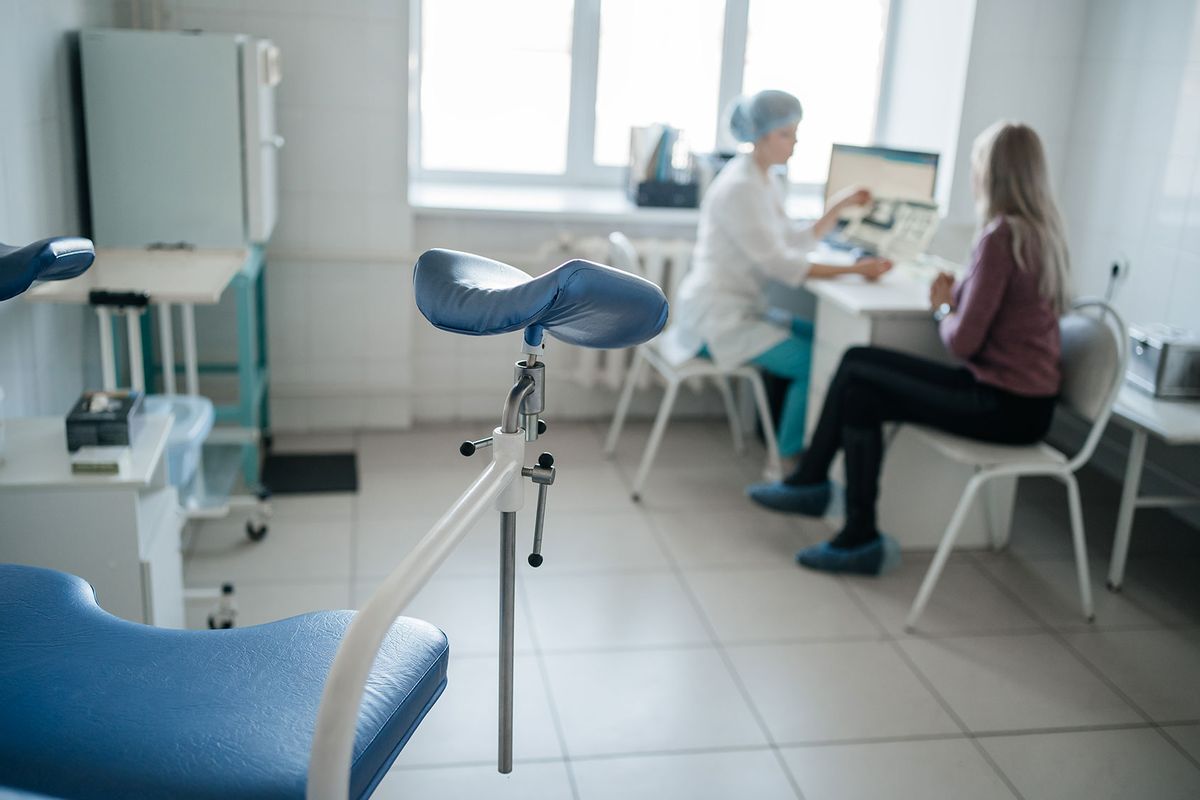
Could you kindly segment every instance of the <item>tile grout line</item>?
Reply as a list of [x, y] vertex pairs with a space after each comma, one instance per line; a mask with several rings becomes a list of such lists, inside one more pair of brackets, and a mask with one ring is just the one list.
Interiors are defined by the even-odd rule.
[[[1143, 718], [1146, 724], [1197, 769], [1200, 770], [1200, 760], [1189, 753], [1146, 711], [1139, 705], [1097, 666], [1066, 638], [1065, 634], [1056, 629], [1023, 600], [1002, 581], [974, 559], [972, 559], [978, 570], [989, 581], [1007, 596], [1045, 625], [1049, 636], [1062, 646], [1092, 674], [1096, 677], [1119, 698]], [[1093, 633], [1106, 631], [1084, 630], [1075, 633]], [[1148, 630], [1164, 630], [1160, 627]], [[1100, 591], [1108, 591], [1105, 587]]]
[[[753, 700], [724, 645], [717, 636], [715, 628], [705, 612], [678, 563], [672, 554], [666, 553], [667, 558], [678, 581], [709, 635], [713, 646], [742, 697], [745, 704], [757, 724], [778, 764], [796, 796], [797, 800], [806, 800], [804, 793], [797, 779], [787, 764], [782, 752], [759, 709]], [[662, 533], [648, 512], [646, 516], [652, 534], [658, 542], [660, 547], [666, 550]]]
[[549, 679], [549, 673], [533, 620], [533, 616], [527, 591], [519, 591], [518, 595], [521, 606], [524, 610], [526, 623], [540, 675], [542, 688], [549, 710], [562, 755], [561, 761], [564, 765], [571, 790], [573, 800], [580, 800], [579, 790], [570, 752], [557, 705], [554, 698]]
[[[965, 722], [953, 709], [947, 700], [937, 691], [932, 682], [918, 667], [901, 645], [899, 640], [892, 634], [853, 588], [847, 585], [846, 589], [852, 600], [859, 608], [882, 632], [884, 639], [892, 649], [904, 662], [911, 672], [933, 697], [957, 726], [976, 751], [992, 769], [995, 774], [1018, 800], [1025, 800], [1024, 796], [981, 744], [972, 734]], [[846, 577], [840, 577], [841, 581], [848, 583]]]

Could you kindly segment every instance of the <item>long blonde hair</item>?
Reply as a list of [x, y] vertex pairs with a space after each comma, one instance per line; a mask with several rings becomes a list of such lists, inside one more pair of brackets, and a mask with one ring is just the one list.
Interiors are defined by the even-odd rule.
[[1013, 256], [1020, 269], [1034, 269], [1040, 260], [1039, 292], [1059, 314], [1067, 308], [1070, 266], [1064, 225], [1050, 186], [1044, 149], [1036, 132], [1024, 124], [1001, 121], [992, 125], [976, 138], [972, 152], [972, 163], [977, 183], [976, 211], [980, 228], [1000, 216], [1008, 223], [1013, 235]]

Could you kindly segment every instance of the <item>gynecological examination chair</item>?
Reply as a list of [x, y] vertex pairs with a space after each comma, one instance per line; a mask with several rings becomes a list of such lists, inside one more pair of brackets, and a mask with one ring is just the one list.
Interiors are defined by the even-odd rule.
[[[544, 431], [545, 363], [539, 360], [544, 332], [570, 344], [607, 348], [631, 347], [656, 335], [667, 319], [666, 299], [653, 283], [602, 265], [574, 260], [535, 278], [515, 268], [474, 255], [436, 249], [423, 255], [413, 271], [417, 307], [438, 328], [474, 336], [522, 330], [524, 346], [502, 406], [501, 421], [490, 437], [463, 444], [463, 455], [490, 447], [491, 461], [359, 611], [322, 611], [251, 627], [208, 631], [169, 630], [142, 625], [108, 615], [83, 579], [50, 569], [0, 563], [0, 795], [72, 798], [359, 798], [369, 796], [447, 685], [448, 643], [440, 629], [398, 614], [484, 512], [501, 512], [500, 772], [511, 771], [515, 518], [525, 493], [524, 477], [538, 486], [538, 506], [531, 566], [540, 565], [545, 496], [556, 471], [549, 453], [525, 467], [525, 447]], [[0, 299], [12, 298], [38, 279], [62, 279], [84, 271], [93, 257], [90, 241], [60, 238], [18, 249], [0, 247]]]

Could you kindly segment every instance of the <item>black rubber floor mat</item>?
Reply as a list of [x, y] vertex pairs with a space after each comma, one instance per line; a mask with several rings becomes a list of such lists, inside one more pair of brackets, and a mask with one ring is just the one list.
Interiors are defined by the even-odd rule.
[[284, 454], [271, 454], [266, 457], [263, 469], [262, 480], [265, 487], [275, 494], [319, 493], [330, 492], [357, 492], [358, 484], [356, 457], [355, 453], [334, 453], [308, 454], [288, 453]]

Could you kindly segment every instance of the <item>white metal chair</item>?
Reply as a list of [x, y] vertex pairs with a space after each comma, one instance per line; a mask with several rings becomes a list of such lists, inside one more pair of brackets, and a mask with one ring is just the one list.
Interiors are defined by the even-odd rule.
[[[1112, 307], [1097, 299], [1078, 300], [1061, 320], [1063, 383], [1059, 402], [1092, 423], [1082, 447], [1071, 457], [1044, 442], [1026, 446], [1007, 446], [976, 441], [915, 425], [915, 431], [946, 457], [975, 468], [942, 539], [907, 618], [906, 629], [912, 630], [923, 612], [977, 493], [991, 478], [1042, 475], [1058, 478], [1066, 487], [1083, 615], [1090, 621], [1094, 616], [1080, 496], [1075, 473], [1090, 459], [1105, 428], [1124, 375], [1127, 355], [1124, 324]], [[992, 546], [998, 549], [1007, 541], [1007, 533], [992, 532]]]
[[[695, 357], [677, 366], [672, 366], [659, 350], [656, 338], [636, 348], [604, 446], [605, 455], [611, 456], [615, 450], [636, 388], [647, 365], [653, 368], [667, 384], [632, 487], [632, 499], [638, 501], [661, 442], [681, 384], [688, 381], [710, 379], [720, 392], [729, 421], [735, 451], [739, 454], [745, 453], [745, 442], [740, 414], [729, 382], [729, 378], [743, 378], [751, 384], [766, 444], [767, 454], [766, 476], [775, 480], [781, 476], [780, 458], [766, 391], [758, 370], [752, 364], [729, 369], [722, 368], [706, 357]], [[636, 271], [638, 255], [632, 243], [623, 233], [615, 232], [610, 235], [610, 263], [618, 268]], [[681, 275], [675, 275], [674, 285], [678, 285]]]

